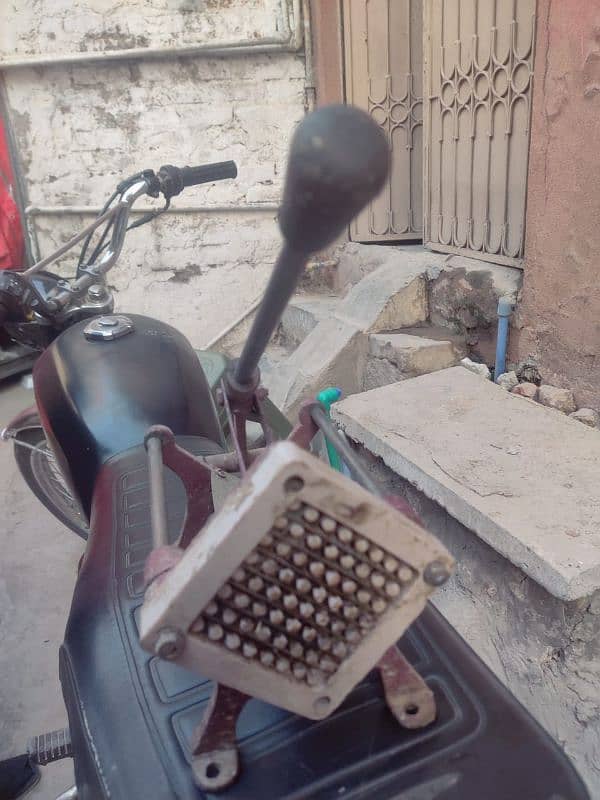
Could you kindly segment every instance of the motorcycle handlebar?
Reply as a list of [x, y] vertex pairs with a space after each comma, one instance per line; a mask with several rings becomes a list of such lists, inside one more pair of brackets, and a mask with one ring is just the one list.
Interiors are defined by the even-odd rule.
[[234, 161], [219, 162], [191, 167], [187, 166], [180, 168], [170, 165], [165, 165], [160, 168], [157, 175], [163, 194], [168, 198], [178, 195], [184, 188], [205, 183], [234, 178], [237, 176], [237, 167]]
[[183, 187], [187, 187], [204, 183], [237, 177], [237, 166], [233, 160], [192, 167], [186, 166], [181, 169]]

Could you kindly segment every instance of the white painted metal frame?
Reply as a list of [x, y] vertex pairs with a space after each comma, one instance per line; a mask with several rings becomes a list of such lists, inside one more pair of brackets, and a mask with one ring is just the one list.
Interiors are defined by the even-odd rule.
[[535, 36], [535, 0], [425, 0], [425, 150], [424, 155], [425, 243], [434, 250], [461, 254], [502, 264], [521, 266], [524, 253], [526, 196]]
[[187, 550], [181, 561], [156, 588], [151, 586], [141, 611], [140, 634], [143, 646], [152, 652], [162, 629], [178, 629], [185, 637], [185, 647], [176, 660], [179, 665], [308, 718], [321, 719], [332, 712], [420, 613], [434, 588], [423, 579], [423, 571], [433, 560], [449, 574], [454, 561], [442, 545], [412, 520], [296, 445], [284, 442], [273, 445], [266, 456], [247, 473], [244, 479]]
[[387, 136], [392, 154], [391, 172], [383, 192], [350, 225], [350, 239], [362, 242], [420, 240], [423, 234], [422, 191], [423, 94], [422, 89], [422, 0], [344, 0], [343, 10], [346, 100], [366, 110], [380, 126]]

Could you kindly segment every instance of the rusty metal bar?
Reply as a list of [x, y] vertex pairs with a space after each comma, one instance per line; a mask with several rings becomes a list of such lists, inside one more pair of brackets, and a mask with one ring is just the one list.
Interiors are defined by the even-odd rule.
[[416, 729], [425, 727], [435, 720], [437, 712], [435, 698], [432, 692], [423, 679], [410, 664], [396, 646], [392, 646], [386, 652], [378, 663], [386, 700], [388, 706], [401, 726], [408, 729]]

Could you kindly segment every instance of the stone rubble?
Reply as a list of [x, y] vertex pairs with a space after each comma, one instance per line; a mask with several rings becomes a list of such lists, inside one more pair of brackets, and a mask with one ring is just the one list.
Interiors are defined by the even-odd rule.
[[528, 382], [524, 382], [516, 385], [511, 391], [513, 394], [524, 397], [534, 400], [537, 398], [538, 390], [538, 386], [534, 383]]
[[518, 384], [518, 379], [516, 374], [513, 370], [502, 374], [497, 378], [496, 383], [502, 388], [509, 392], [513, 390]]
[[569, 414], [576, 411], [577, 407], [572, 390], [556, 387], [551, 385], [543, 384], [539, 389], [538, 399], [541, 404], [561, 411], [564, 413]]
[[491, 373], [489, 369], [486, 364], [481, 363], [477, 363], [473, 361], [468, 357], [462, 359], [460, 363], [463, 367], [476, 374], [486, 379], [491, 379]]
[[[578, 411], [573, 392], [569, 389], [565, 389], [546, 384], [542, 384], [539, 388], [534, 382], [524, 381], [513, 386], [508, 390], [513, 394], [532, 400], [537, 400], [542, 405], [559, 410], [570, 417], [592, 428], [600, 428], [600, 414], [594, 409], [582, 407]], [[500, 376], [498, 384], [506, 388], [505, 384], [512, 382], [512, 376], [516, 377], [515, 371]]]
[[542, 383], [540, 372], [534, 359], [532, 358], [528, 358], [519, 363], [516, 367], [515, 371], [520, 382], [527, 383], [533, 383], [538, 386]]
[[594, 410], [590, 408], [580, 408], [580, 409], [569, 414], [570, 417], [577, 420], [590, 427], [597, 428], [600, 422], [600, 415]]

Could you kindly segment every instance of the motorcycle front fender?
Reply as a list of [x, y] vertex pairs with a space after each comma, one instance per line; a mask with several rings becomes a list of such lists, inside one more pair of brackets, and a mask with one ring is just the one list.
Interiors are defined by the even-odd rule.
[[35, 405], [27, 408], [18, 413], [14, 418], [10, 420], [4, 428], [0, 432], [0, 439], [5, 440], [12, 439], [21, 431], [28, 429], [41, 427], [41, 423], [37, 407]]

